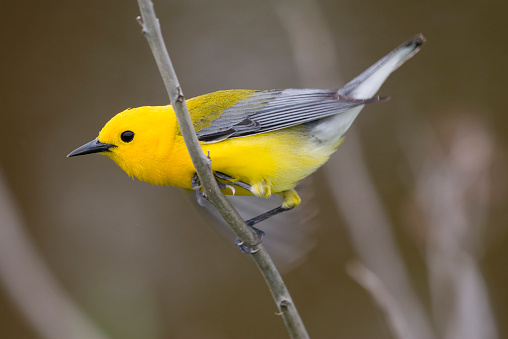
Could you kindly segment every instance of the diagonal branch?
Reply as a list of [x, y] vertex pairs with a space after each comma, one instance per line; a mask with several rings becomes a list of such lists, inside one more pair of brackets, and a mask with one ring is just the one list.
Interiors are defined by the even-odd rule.
[[[138, 18], [143, 28], [143, 33], [147, 40], [154, 55], [179, 124], [180, 129], [199, 178], [207, 198], [216, 208], [230, 226], [239, 239], [248, 243], [255, 243], [258, 237], [250, 230], [237, 212], [219, 189], [212, 172], [209, 159], [204, 154], [196, 135], [185, 101], [183, 94], [162, 37], [160, 26], [153, 7], [153, 3], [149, 0], [138, 0], [142, 18]], [[253, 248], [259, 250], [252, 255], [265, 280], [276, 303], [291, 338], [308, 338], [307, 332], [288, 291], [278, 271], [263, 246], [259, 245]]]

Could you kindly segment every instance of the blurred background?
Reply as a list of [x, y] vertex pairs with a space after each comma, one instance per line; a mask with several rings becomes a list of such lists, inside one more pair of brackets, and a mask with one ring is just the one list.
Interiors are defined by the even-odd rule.
[[[278, 256], [284, 278], [310, 334], [313, 338], [508, 338], [508, 254], [507, 169], [508, 128], [506, 95], [508, 72], [506, 52], [508, 2], [499, 0], [410, 2], [398, 0], [373, 1], [301, 0], [295, 1], [189, 0], [154, 2], [172, 60], [187, 98], [222, 89], [260, 89], [309, 87], [338, 88], [411, 36], [421, 32], [429, 40], [418, 54], [390, 77], [379, 92], [392, 100], [366, 107], [330, 163], [302, 184], [303, 205], [278, 221], [295, 227], [277, 233], [277, 223], [262, 226], [270, 238], [297, 245]], [[268, 290], [252, 260], [234, 247], [232, 234], [219, 235], [206, 214], [181, 190], [133, 181], [110, 160], [100, 155], [66, 159], [68, 152], [96, 137], [100, 129], [113, 115], [129, 107], [169, 104], [165, 89], [136, 17], [139, 13], [136, 1], [29, 1], [2, 1], [2, 59], [0, 133], [0, 338], [282, 338], [288, 336]], [[257, 205], [258, 199], [247, 199], [247, 205]]]

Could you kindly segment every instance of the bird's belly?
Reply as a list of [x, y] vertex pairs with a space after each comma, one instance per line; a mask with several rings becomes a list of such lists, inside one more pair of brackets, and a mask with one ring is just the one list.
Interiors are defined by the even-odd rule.
[[[212, 170], [221, 172], [233, 178], [232, 181], [241, 181], [255, 187], [256, 195], [263, 196], [268, 196], [272, 193], [279, 193], [295, 187], [298, 182], [312, 173], [326, 162], [335, 149], [337, 145], [328, 145], [316, 144], [308, 135], [303, 127], [298, 126], [273, 132], [245, 137], [229, 139], [216, 143], [202, 145], [204, 151], [210, 154]], [[235, 194], [249, 194], [243, 190], [237, 190]]]

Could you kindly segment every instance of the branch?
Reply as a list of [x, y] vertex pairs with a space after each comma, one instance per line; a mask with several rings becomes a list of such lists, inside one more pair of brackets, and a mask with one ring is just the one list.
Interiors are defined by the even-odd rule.
[[[424, 220], [425, 226], [423, 236], [430, 289], [431, 303], [435, 324], [442, 338], [498, 338], [498, 331], [489, 298], [488, 288], [478, 263], [481, 261], [481, 250], [488, 221], [489, 195], [492, 181], [491, 176], [495, 144], [488, 130], [479, 120], [471, 118], [463, 112], [452, 112], [453, 116], [460, 116], [458, 120], [451, 120], [455, 130], [446, 129], [445, 140], [428, 122], [416, 120], [421, 136], [405, 135], [401, 141], [416, 183], [414, 188], [415, 200], [420, 213], [414, 216], [419, 221]], [[442, 139], [447, 146], [446, 150], [441, 143]], [[407, 142], [414, 138], [418, 143]], [[448, 119], [446, 126], [452, 125]]]
[[404, 314], [397, 299], [388, 289], [384, 283], [374, 272], [370, 270], [358, 260], [353, 260], [347, 264], [346, 268], [349, 275], [359, 283], [364, 289], [368, 291], [378, 306], [383, 312], [387, 323], [396, 338], [413, 338], [414, 335], [406, 316]]
[[[362, 155], [360, 139], [357, 132], [350, 130], [347, 137], [349, 142], [347, 146], [342, 148], [340, 161], [336, 158], [331, 158], [325, 170], [329, 180], [332, 194], [346, 221], [346, 225], [356, 252], [364, 266], [374, 273], [383, 283], [385, 287], [395, 299], [410, 328], [412, 335], [404, 338], [436, 338], [432, 325], [424, 308], [415, 292], [393, 233], [393, 228], [377, 191], [373, 183]], [[362, 207], [361, 212], [356, 208], [360, 202]], [[392, 323], [392, 328], [396, 327]]]
[[[215, 207], [230, 226], [239, 239], [248, 243], [255, 243], [258, 237], [251, 231], [237, 212], [221, 192], [211, 170], [210, 161], [205, 155], [197, 138], [185, 101], [183, 94], [162, 37], [159, 22], [156, 17], [152, 2], [148, 0], [137, 0], [140, 8], [142, 21], [137, 17], [143, 28], [143, 33], [149, 44], [158, 66], [177, 119], [184, 140], [207, 198]], [[270, 256], [262, 246], [254, 246], [258, 251], [252, 255], [267, 284], [279, 310], [291, 338], [308, 338], [308, 334], [286, 287]]]
[[[414, 291], [400, 253], [396, 245], [389, 221], [365, 165], [358, 136], [353, 127], [347, 133], [347, 144], [340, 148], [340, 156], [332, 156], [324, 168], [329, 188], [337, 207], [342, 213], [346, 221], [344, 225], [349, 233], [352, 244], [363, 265], [376, 276], [393, 298], [392, 302], [402, 311], [398, 314], [404, 318], [409, 326], [404, 328], [404, 332], [399, 331], [400, 318], [392, 316], [391, 312], [386, 313], [386, 319], [399, 321], [395, 323], [390, 323], [394, 335], [405, 338], [436, 338], [425, 310]], [[276, 11], [286, 32], [292, 48], [297, 70], [304, 88], [311, 88], [317, 86], [332, 88], [337, 85], [340, 74], [336, 56], [335, 40], [326, 24], [326, 17], [316, 0], [280, 0], [276, 3]], [[391, 311], [393, 308], [383, 308], [383, 311]], [[361, 205], [361, 209], [356, 208]]]

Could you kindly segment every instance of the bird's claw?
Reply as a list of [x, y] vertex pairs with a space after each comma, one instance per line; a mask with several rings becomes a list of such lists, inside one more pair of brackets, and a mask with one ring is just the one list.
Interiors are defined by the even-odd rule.
[[244, 241], [240, 241], [237, 237], [235, 240], [235, 245], [239, 246], [240, 249], [242, 253], [249, 254], [253, 254], [259, 251], [259, 249], [254, 249], [246, 245]]
[[231, 185], [226, 185], [226, 188], [229, 188], [231, 191], [233, 196], [234, 196], [236, 192], [235, 188]]
[[220, 182], [216, 176], [216, 181], [220, 189], [223, 190], [230, 189], [232, 193], [232, 195], [235, 195], [236, 190], [235, 189], [232, 185], [227, 184]]
[[240, 250], [244, 253], [249, 254], [253, 254], [259, 251], [259, 248], [255, 249], [252, 248], [252, 246], [256, 246], [259, 245], [262, 241], [264, 237], [265, 233], [261, 230], [251, 226], [248, 226], [257, 234], [258, 238], [258, 240], [254, 243], [247, 245], [246, 245], [244, 241], [242, 241], [237, 238], [235, 240], [235, 245], [239, 246]]
[[257, 228], [250, 226], [254, 231], [257, 235], [258, 236], [258, 240], [254, 243], [250, 245], [252, 246], [255, 246], [260, 244], [263, 240], [265, 235], [265, 232]]
[[[241, 251], [247, 254], [251, 254], [255, 253], [259, 251], [259, 249], [254, 249], [251, 247], [259, 245], [262, 241], [265, 235], [263, 231], [252, 226], [258, 221], [257, 217], [246, 221], [246, 223], [256, 234], [258, 238], [254, 243], [250, 244], [245, 244], [245, 242], [240, 240], [237, 237], [235, 240], [235, 245], [239, 246]], [[207, 199], [206, 194], [202, 191], [202, 187], [199, 178], [196, 173], [191, 180], [191, 186], [194, 190], [196, 194], [196, 199], [199, 205], [204, 206], [204, 199]], [[222, 173], [216, 172], [214, 174], [216, 178], [216, 182], [221, 190], [230, 189], [234, 196], [235, 192], [235, 189], [232, 185], [226, 184], [217, 179], [230, 180], [231, 178]], [[244, 183], [238, 182], [234, 182], [234, 184], [242, 184]]]
[[193, 178], [191, 180], [191, 186], [194, 190], [196, 195], [196, 200], [200, 206], [204, 206], [204, 199], [207, 199], [207, 197], [205, 193], [201, 190], [202, 186], [201, 185], [198, 177], [196, 173]]

